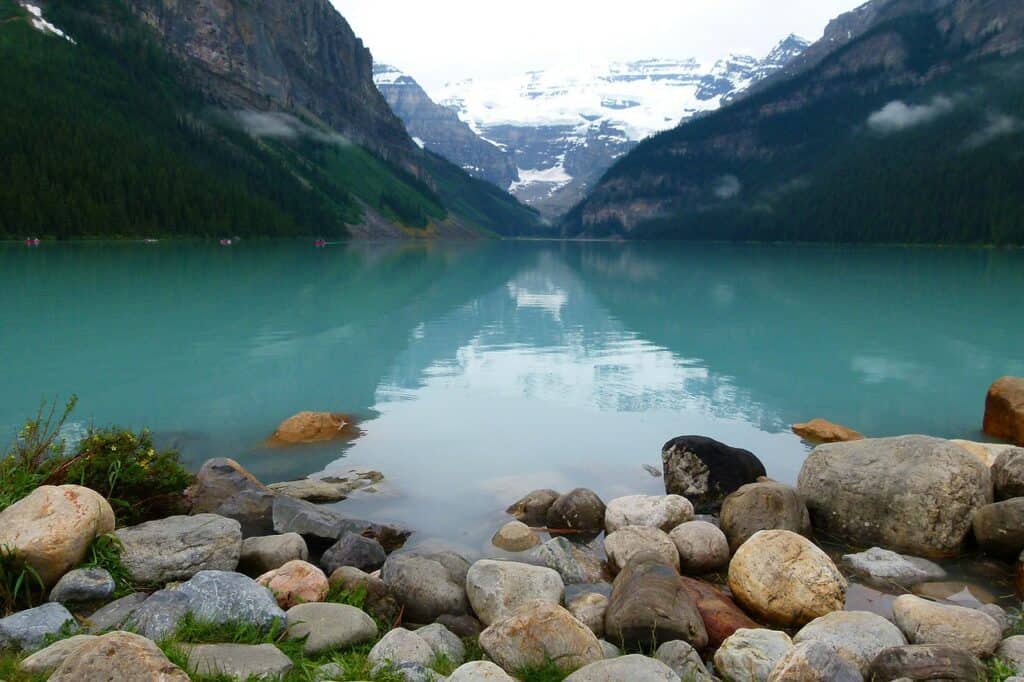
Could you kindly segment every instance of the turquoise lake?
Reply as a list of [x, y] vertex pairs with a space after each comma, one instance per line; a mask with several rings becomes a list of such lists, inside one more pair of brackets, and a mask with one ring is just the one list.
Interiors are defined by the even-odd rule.
[[[344, 512], [412, 526], [421, 542], [435, 538], [476, 548], [493, 531], [505, 507], [530, 488], [591, 486], [605, 498], [663, 489], [641, 465], [660, 465], [661, 444], [684, 433], [706, 435], [756, 452], [774, 478], [794, 482], [808, 448], [788, 430], [791, 423], [821, 416], [876, 436], [918, 433], [978, 440], [986, 388], [1001, 374], [1024, 375], [1024, 252], [990, 250], [525, 242], [405, 244], [351, 243], [318, 250], [304, 243], [244, 243], [230, 248], [196, 243], [126, 244], [0, 245], [0, 438], [5, 444], [43, 399], [80, 396], [71, 431], [92, 424], [151, 428], [161, 443], [177, 446], [191, 466], [213, 456], [233, 456], [267, 483], [357, 465], [379, 469], [388, 479], [377, 494], [356, 495], [338, 506]], [[339, 411], [360, 416], [364, 436], [348, 444], [271, 451], [260, 445], [281, 420], [301, 410]]]

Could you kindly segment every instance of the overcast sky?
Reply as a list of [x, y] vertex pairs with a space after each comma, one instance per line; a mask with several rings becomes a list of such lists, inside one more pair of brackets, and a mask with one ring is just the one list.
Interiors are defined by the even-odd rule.
[[861, 4], [864, 0], [509, 0], [500, 3], [493, 0], [332, 0], [373, 52], [376, 61], [389, 63], [411, 74], [428, 89], [465, 77], [496, 76], [563, 63], [587, 63], [655, 57], [696, 57], [707, 61], [732, 52], [762, 56], [784, 36], [793, 32], [813, 40], [820, 37], [828, 20]]

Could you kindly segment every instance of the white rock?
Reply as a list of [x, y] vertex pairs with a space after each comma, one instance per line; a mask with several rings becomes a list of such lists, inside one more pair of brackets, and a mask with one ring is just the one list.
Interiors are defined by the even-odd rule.
[[680, 567], [680, 558], [678, 550], [668, 534], [657, 528], [641, 526], [627, 526], [607, 535], [604, 541], [604, 545], [609, 561], [616, 571], [621, 571], [633, 556], [645, 551], [654, 551], [661, 555], [667, 563], [674, 567], [678, 571]]
[[795, 646], [789, 636], [782, 632], [765, 629], [739, 629], [731, 636], [725, 640], [714, 656], [715, 666], [718, 672], [731, 682], [766, 682], [778, 663]]
[[813, 640], [820, 641], [835, 648], [837, 653], [858, 667], [863, 675], [867, 675], [871, 664], [880, 652], [888, 648], [904, 646], [907, 642], [902, 632], [890, 621], [874, 613], [858, 611], [830, 613], [813, 621], [800, 630], [793, 639], [795, 644]]
[[481, 560], [471, 566], [466, 577], [466, 591], [471, 605], [478, 618], [487, 626], [508, 616], [520, 606], [529, 602], [542, 601], [557, 605], [561, 603], [564, 590], [564, 585], [559, 574], [553, 569], [514, 562]]
[[608, 534], [629, 526], [640, 526], [656, 528], [668, 532], [677, 526], [694, 518], [694, 510], [692, 504], [684, 497], [677, 495], [654, 496], [642, 495], [634, 495], [615, 499], [608, 503], [605, 514], [605, 529]]

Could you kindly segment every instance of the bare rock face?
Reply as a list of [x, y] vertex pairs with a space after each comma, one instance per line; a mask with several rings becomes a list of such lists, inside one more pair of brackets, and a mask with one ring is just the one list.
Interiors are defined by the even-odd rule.
[[965, 450], [944, 440], [922, 436], [906, 436], [894, 438], [865, 440], [819, 446], [807, 458], [799, 476], [798, 489], [807, 504], [815, 529], [854, 545], [876, 546], [927, 558], [942, 558], [959, 553], [970, 530], [972, 517], [977, 509], [992, 501], [992, 484], [989, 470]]
[[736, 552], [730, 564], [728, 581], [729, 587], [737, 601], [756, 618], [767, 623], [783, 627], [799, 627], [819, 617], [844, 608], [847, 582], [828, 556], [806, 538], [790, 531], [761, 531], [755, 535]]
[[281, 423], [267, 441], [270, 446], [285, 446], [317, 443], [338, 440], [346, 440], [359, 436], [359, 431], [352, 417], [338, 413], [314, 412], [300, 412]]
[[729, 541], [730, 550], [734, 551], [756, 533], [762, 530], [789, 530], [807, 537], [812, 535], [811, 520], [806, 505], [795, 488], [773, 481], [762, 481], [743, 486], [724, 500], [721, 512], [721, 527]]
[[817, 418], [805, 423], [792, 425], [792, 431], [806, 441], [816, 444], [853, 441], [864, 439], [863, 435], [847, 427], [833, 423], [824, 419]]
[[189, 682], [188, 675], [168, 660], [155, 643], [141, 636], [126, 632], [114, 632], [85, 643], [67, 657], [50, 678], [51, 682], [81, 682], [85, 680], [116, 680], [120, 682]]
[[562, 669], [567, 672], [604, 659], [604, 653], [599, 641], [592, 631], [574, 618], [561, 606], [545, 602], [536, 602], [522, 605], [507, 617], [494, 623], [481, 633], [479, 641], [487, 656], [507, 672], [515, 672], [531, 666], [538, 666], [552, 660]]
[[700, 512], [717, 507], [725, 497], [743, 485], [755, 482], [758, 478], [766, 476], [765, 468], [754, 454], [746, 450], [734, 448], [709, 438], [697, 436], [682, 436], [666, 443], [662, 450], [662, 458], [666, 493], [686, 497]]
[[992, 384], [987, 395], [983, 428], [986, 433], [994, 437], [1010, 441], [1018, 445], [1024, 445], [1024, 378], [1016, 377], [1003, 377]]
[[42, 486], [0, 513], [0, 546], [9, 548], [36, 572], [45, 586], [51, 587], [70, 569], [82, 562], [91, 543], [97, 536], [112, 532], [115, 526], [114, 512], [105, 498], [90, 489], [74, 485]]

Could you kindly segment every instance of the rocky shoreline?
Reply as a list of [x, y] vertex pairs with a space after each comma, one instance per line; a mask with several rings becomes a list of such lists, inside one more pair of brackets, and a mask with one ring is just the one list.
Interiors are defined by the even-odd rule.
[[[93, 490], [75, 485], [43, 485], [0, 513], [0, 546], [33, 570], [49, 595], [46, 603], [0, 618], [0, 651], [15, 657], [18, 679], [87, 680], [327, 680], [436, 681], [565, 680], [587, 682], [627, 680], [793, 682], [881, 680], [1005, 680], [1024, 673], [1024, 639], [1019, 610], [1005, 611], [979, 589], [949, 579], [947, 561], [967, 554], [1021, 565], [1024, 542], [1024, 446], [1024, 380], [1006, 378], [994, 384], [987, 403], [985, 430], [1014, 444], [999, 445], [914, 436], [874, 439], [821, 420], [793, 427], [804, 439], [825, 441], [807, 456], [795, 487], [772, 480], [754, 453], [696, 435], [672, 439], [661, 450], [665, 495], [632, 495], [604, 501], [592, 490], [536, 490], [508, 506], [509, 521], [492, 536], [494, 554], [472, 560], [453, 551], [405, 550], [412, 529], [351, 518], [323, 505], [380, 482], [382, 474], [359, 468], [336, 478], [265, 485], [230, 458], [208, 460], [185, 495], [191, 512], [117, 529], [110, 502]], [[118, 579], [106, 568], [83, 565], [97, 538], [116, 537]], [[885, 596], [885, 609], [851, 609], [851, 580]], [[350, 423], [336, 416], [313, 421], [341, 433]], [[120, 595], [122, 581], [134, 589]]]

